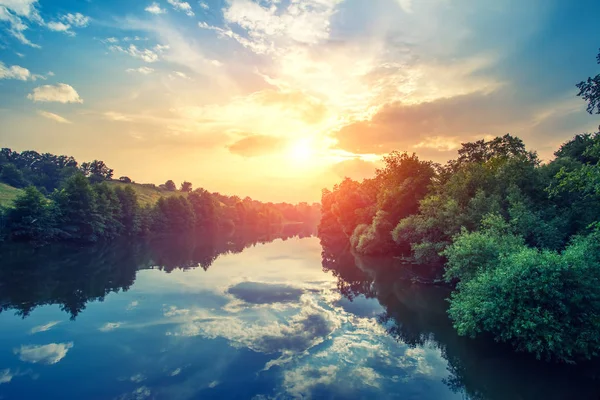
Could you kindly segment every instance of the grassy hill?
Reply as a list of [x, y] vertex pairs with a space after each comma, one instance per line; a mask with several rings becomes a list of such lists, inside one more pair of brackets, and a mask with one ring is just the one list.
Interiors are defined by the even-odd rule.
[[[178, 195], [187, 195], [187, 193], [179, 192], [172, 192], [161, 189], [134, 183], [129, 184], [116, 181], [109, 181], [108, 184], [114, 188], [119, 187], [124, 187], [129, 186], [134, 189], [138, 197], [140, 204], [145, 205], [150, 204], [150, 205], [154, 204], [162, 197], [168, 197]], [[14, 200], [23, 190], [8, 185], [0, 182], [0, 206], [10, 206]]]
[[107, 183], [114, 188], [119, 187], [124, 188], [128, 186], [132, 188], [136, 193], [138, 197], [138, 200], [141, 205], [155, 204], [159, 198], [180, 195], [186, 196], [188, 194], [179, 191], [173, 192], [161, 189], [157, 187], [145, 186], [141, 184], [133, 183], [124, 183], [117, 181], [108, 181]]
[[10, 206], [15, 199], [22, 191], [22, 190], [5, 184], [0, 182], [0, 206]]

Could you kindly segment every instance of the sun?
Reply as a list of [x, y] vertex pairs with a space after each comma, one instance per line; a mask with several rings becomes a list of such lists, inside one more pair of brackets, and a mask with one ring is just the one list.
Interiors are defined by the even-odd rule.
[[292, 159], [296, 161], [306, 161], [313, 157], [314, 153], [314, 149], [312, 148], [311, 143], [307, 140], [299, 140], [292, 143], [289, 148], [289, 154]]

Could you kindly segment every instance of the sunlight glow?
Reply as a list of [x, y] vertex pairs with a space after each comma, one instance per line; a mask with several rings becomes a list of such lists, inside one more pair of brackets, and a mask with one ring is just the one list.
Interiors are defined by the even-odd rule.
[[306, 161], [310, 159], [315, 155], [315, 151], [311, 144], [308, 140], [299, 140], [292, 143], [289, 148], [289, 153], [292, 159], [296, 161]]

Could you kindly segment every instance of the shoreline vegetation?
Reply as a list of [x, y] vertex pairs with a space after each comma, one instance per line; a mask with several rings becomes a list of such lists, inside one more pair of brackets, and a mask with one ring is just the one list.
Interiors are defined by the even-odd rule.
[[113, 178], [113, 171], [102, 161], [80, 164], [72, 157], [29, 151], [17, 152], [4, 147], [0, 152], [0, 179], [3, 196], [0, 205], [0, 240], [32, 242], [38, 244], [66, 241], [81, 243], [90, 243], [122, 237], [141, 237], [190, 233], [215, 232], [230, 232], [234, 230], [252, 230], [258, 232], [267, 232], [280, 225], [298, 223], [317, 224], [320, 218], [320, 204], [315, 204], [264, 203], [247, 197], [243, 199], [218, 193], [211, 193], [204, 189], [193, 189], [192, 182], [183, 182], [178, 190], [172, 179], [159, 186], [152, 184], [137, 184], [128, 177]]
[[543, 165], [535, 153], [527, 150], [521, 139], [508, 135], [490, 140], [463, 144], [458, 158], [442, 166], [406, 153], [394, 152], [384, 158], [385, 166], [377, 171], [375, 177], [358, 182], [347, 178], [322, 194], [322, 217], [318, 230], [324, 250], [347, 248], [359, 256], [398, 258], [415, 275], [402, 274], [416, 282], [445, 283], [454, 288], [450, 298], [449, 315], [458, 334], [473, 337], [488, 333], [497, 341], [510, 343], [516, 350], [534, 354], [539, 359], [571, 363], [597, 357], [600, 347], [600, 133], [578, 135], [557, 150], [553, 161]]
[[[383, 158], [383, 168], [377, 170], [374, 177], [360, 182], [348, 178], [322, 193], [322, 217], [318, 230], [325, 255], [346, 246], [359, 256], [398, 257], [417, 274], [417, 280], [446, 283], [454, 289], [449, 299], [449, 316], [458, 334], [471, 337], [490, 335], [498, 342], [506, 342], [519, 352], [530, 353], [543, 360], [572, 363], [600, 356], [600, 133], [584, 133], [563, 144], [556, 152], [553, 161], [543, 164], [535, 152], [528, 150], [521, 139], [510, 135], [461, 144], [457, 158], [442, 165], [418, 159], [417, 155], [394, 151]], [[587, 112], [600, 114], [600, 74], [578, 84], [579, 96], [588, 102]]]

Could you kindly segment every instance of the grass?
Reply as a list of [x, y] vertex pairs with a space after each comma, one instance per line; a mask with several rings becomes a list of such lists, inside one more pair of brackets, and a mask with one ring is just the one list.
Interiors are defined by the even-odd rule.
[[0, 206], [9, 207], [22, 191], [22, 190], [5, 184], [0, 182]]
[[0, 206], [6, 207], [10, 207], [17, 196], [23, 192], [23, 190], [10, 186], [4, 183], [0, 183]]
[[113, 188], [119, 187], [124, 188], [128, 186], [132, 188], [136, 193], [138, 197], [138, 202], [142, 205], [152, 205], [156, 203], [160, 197], [169, 197], [173, 196], [180, 195], [186, 196], [188, 194], [179, 191], [173, 192], [161, 189], [145, 186], [135, 183], [124, 183], [117, 181], [111, 181], [107, 182]]

